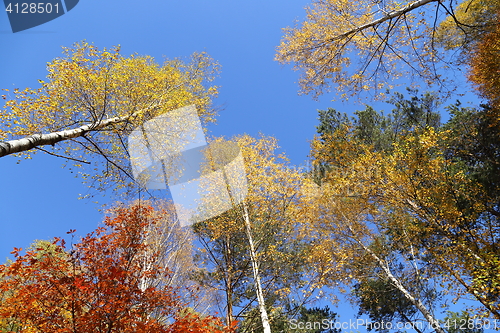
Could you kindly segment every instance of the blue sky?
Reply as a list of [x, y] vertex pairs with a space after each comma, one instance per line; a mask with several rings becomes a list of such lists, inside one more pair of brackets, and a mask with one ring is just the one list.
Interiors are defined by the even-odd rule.
[[[332, 107], [345, 112], [351, 112], [363, 106], [330, 102], [331, 96], [326, 96], [315, 102], [311, 96], [298, 96], [297, 73], [273, 60], [276, 48], [282, 35], [281, 29], [304, 17], [307, 0], [254, 0], [250, 1], [230, 0], [192, 0], [108, 1], [81, 0], [75, 8], [61, 17], [37, 27], [15, 34], [11, 31], [6, 12], [0, 12], [0, 88], [38, 87], [38, 79], [45, 79], [45, 64], [61, 54], [61, 46], [70, 46], [77, 41], [86, 40], [101, 48], [120, 44], [124, 55], [135, 53], [154, 56], [161, 63], [163, 58], [186, 57], [196, 51], [205, 51], [221, 64], [222, 70], [216, 84], [220, 85], [220, 95], [215, 104], [222, 107], [216, 125], [209, 125], [210, 134], [229, 136], [247, 133], [254, 136], [260, 133], [275, 136], [286, 153], [294, 164], [303, 164], [309, 152], [309, 141], [313, 137], [317, 123], [317, 110]], [[79, 236], [93, 230], [101, 221], [102, 215], [92, 201], [76, 199], [80, 193], [87, 193], [88, 189], [67, 169], [61, 168], [65, 160], [38, 154], [31, 160], [21, 160], [11, 155], [0, 159], [0, 262], [8, 256], [13, 247], [27, 247], [34, 239], [49, 239], [55, 236], [64, 236], [69, 229], [76, 229]], [[97, 197], [98, 202], [107, 202], [109, 198]]]
[[[0, 87], [9, 89], [39, 86], [37, 80], [46, 77], [45, 64], [61, 54], [61, 46], [70, 46], [77, 41], [86, 40], [101, 48], [120, 44], [124, 55], [135, 53], [154, 56], [161, 63], [164, 57], [171, 58], [178, 57], [187, 59], [194, 51], [205, 51], [221, 64], [223, 70], [215, 83], [221, 86], [220, 95], [214, 103], [222, 108], [216, 124], [209, 127], [210, 134], [230, 136], [245, 133], [256, 136], [259, 132], [277, 137], [284, 150], [297, 165], [306, 161], [309, 148], [308, 140], [314, 136], [316, 121], [316, 110], [330, 106], [329, 97], [316, 103], [309, 96], [297, 96], [296, 73], [274, 61], [275, 48], [280, 40], [282, 29], [303, 16], [307, 1], [206, 1], [202, 0], [180, 1], [151, 1], [145, 2], [81, 0], [73, 10], [54, 20], [34, 28], [16, 33], [11, 32], [6, 13], [0, 13]], [[0, 173], [5, 176], [0, 185], [0, 224], [2, 228], [0, 243], [0, 257], [6, 257], [13, 247], [25, 247], [35, 239], [42, 239], [63, 235], [68, 229], [77, 229], [79, 235], [94, 229], [101, 217], [92, 202], [76, 200], [79, 194], [89, 190], [66, 169], [61, 169], [64, 160], [39, 154], [32, 160], [23, 160], [18, 164], [18, 158], [10, 156], [0, 159]]]

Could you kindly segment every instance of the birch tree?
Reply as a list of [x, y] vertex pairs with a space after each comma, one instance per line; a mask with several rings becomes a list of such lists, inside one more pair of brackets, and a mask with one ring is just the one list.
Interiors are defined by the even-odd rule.
[[[350, 165], [349, 169], [342, 172], [338, 169], [334, 172], [338, 175], [329, 174], [327, 183], [322, 184], [316, 207], [317, 219], [311, 226], [312, 232], [318, 235], [311, 258], [311, 264], [326, 270], [329, 283], [340, 288], [351, 287], [357, 284], [364, 284], [378, 280], [385, 281], [398, 291], [420, 313], [420, 318], [426, 321], [438, 332], [445, 332], [433, 312], [433, 304], [426, 296], [428, 288], [432, 288], [433, 276], [425, 263], [425, 253], [414, 244], [416, 235], [411, 231], [411, 219], [401, 211], [397, 211], [385, 204], [380, 196], [384, 190], [383, 185], [386, 175], [377, 168], [384, 157], [361, 148], [361, 154], [356, 162]], [[378, 306], [385, 307], [384, 303]]]
[[[243, 203], [217, 217], [195, 225], [195, 229], [204, 247], [200, 254], [200, 261], [206, 266], [206, 272], [201, 278], [204, 283], [219, 287], [223, 292], [224, 298], [222, 305], [228, 321], [245, 318], [245, 329], [269, 332], [275, 317], [286, 304], [294, 304], [292, 297], [298, 302], [303, 299], [300, 289], [304, 290], [306, 294], [310, 291], [301, 277], [308, 272], [302, 265], [308, 247], [299, 236], [297, 227], [300, 223], [299, 213], [302, 199], [302, 177], [297, 171], [287, 167], [286, 158], [282, 155], [274, 153], [277, 148], [276, 139], [264, 137], [256, 140], [247, 135], [236, 138], [244, 157], [248, 183], [248, 195]], [[252, 318], [257, 313], [260, 320]]]
[[122, 189], [133, 181], [125, 138], [135, 128], [146, 121], [164, 113], [188, 105], [195, 105], [202, 120], [206, 122], [214, 121], [215, 113], [210, 101], [217, 93], [217, 86], [209, 85], [217, 71], [217, 64], [204, 53], [195, 53], [187, 63], [178, 59], [168, 60], [161, 66], [150, 56], [132, 55], [128, 57], [121, 55], [119, 46], [102, 50], [83, 41], [70, 48], [63, 48], [63, 56], [47, 63], [47, 80], [39, 80], [40, 88], [13, 89], [2, 96], [6, 102], [0, 113], [0, 157], [16, 154], [29, 158], [38, 151], [72, 160], [77, 166], [90, 165], [83, 175], [96, 181], [97, 187], [106, 187], [111, 183]]
[[122, 210], [138, 207], [153, 207], [144, 218], [155, 222], [143, 225], [142, 239], [145, 249], [141, 257], [143, 269], [147, 271], [157, 267], [168, 269], [169, 274], [154, 278], [142, 277], [140, 281], [140, 289], [145, 290], [149, 288], [173, 288], [177, 290], [184, 303], [199, 313], [206, 314], [210, 312], [213, 290], [201, 288], [199, 284], [192, 278], [198, 269], [193, 259], [194, 247], [193, 243], [195, 236], [190, 228], [182, 228], [172, 203], [159, 201], [154, 203], [146, 200], [138, 200], [128, 205], [120, 203], [114, 208], [108, 211], [108, 215], [113, 217]]
[[[310, 93], [316, 97], [333, 89], [344, 100], [353, 95], [369, 91], [374, 97], [383, 97], [386, 90], [393, 87], [396, 79], [404, 77], [427, 84], [437, 84], [440, 90], [452, 89], [453, 85], [447, 85], [443, 71], [450, 67], [453, 54], [443, 54], [442, 44], [437, 43], [436, 35], [437, 25], [448, 16], [448, 24], [465, 33], [469, 22], [461, 22], [454, 12], [455, 1], [421, 0], [413, 1], [373, 0], [353, 1], [337, 0], [313, 0], [307, 11], [306, 19], [294, 27], [285, 29], [285, 34], [277, 50], [276, 59], [282, 63], [291, 63], [301, 74], [299, 83], [302, 93]], [[452, 31], [450, 39], [454, 39]]]
[[[477, 300], [476, 315], [498, 317], [497, 263], [500, 255], [496, 243], [498, 228], [498, 176], [498, 159], [496, 154], [498, 142], [495, 127], [485, 121], [483, 113], [454, 106], [451, 120], [443, 126], [429, 121], [433, 116], [413, 107], [406, 110], [412, 121], [403, 126], [404, 130], [392, 137], [390, 146], [378, 145], [386, 136], [383, 131], [378, 140], [372, 141], [366, 139], [355, 122], [339, 122], [329, 134], [324, 135], [314, 143], [314, 156], [327, 165], [320, 188], [324, 196], [319, 222], [320, 230], [328, 226], [324, 216], [332, 215], [330, 231], [333, 239], [318, 248], [318, 257], [327, 253], [336, 253], [331, 260], [337, 264], [343, 277], [363, 278], [354, 262], [377, 264], [377, 270], [414, 305], [432, 325], [432, 320], [418, 301], [420, 293], [411, 286], [425, 286], [428, 281], [434, 281], [458, 297], [469, 297]], [[418, 278], [415, 285], [405, 274], [397, 276], [390, 263], [400, 263]], [[395, 123], [391, 121], [385, 127], [385, 131], [393, 132]], [[322, 257], [317, 265], [327, 264]]]

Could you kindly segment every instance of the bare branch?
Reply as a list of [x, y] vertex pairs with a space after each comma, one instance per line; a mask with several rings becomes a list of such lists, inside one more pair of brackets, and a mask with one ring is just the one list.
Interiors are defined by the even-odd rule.
[[35, 149], [40, 150], [48, 154], [53, 156], [62, 158], [75, 161], [78, 162], [87, 164], [91, 164], [90, 162], [74, 158], [67, 156], [60, 155], [55, 153], [51, 152], [39, 147], [35, 147]]

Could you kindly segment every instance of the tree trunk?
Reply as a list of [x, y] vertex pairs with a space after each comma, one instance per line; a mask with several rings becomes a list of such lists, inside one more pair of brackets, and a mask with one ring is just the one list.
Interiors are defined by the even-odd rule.
[[83, 136], [86, 133], [103, 129], [108, 126], [120, 123], [125, 121], [136, 115], [138, 111], [130, 115], [122, 117], [115, 117], [95, 123], [85, 125], [72, 129], [44, 134], [34, 134], [21, 139], [0, 142], [0, 157], [17, 153], [29, 150], [39, 146], [54, 145], [59, 142]]
[[159, 107], [159, 103], [150, 106], [144, 109], [138, 110], [128, 115], [114, 117], [80, 126], [76, 128], [44, 134], [35, 134], [22, 138], [8, 141], [0, 142], [0, 157], [21, 152], [27, 151], [36, 147], [47, 145], [55, 145], [56, 143], [74, 138], [81, 137], [90, 132], [104, 130], [106, 127], [128, 121], [146, 111]]
[[419, 299], [415, 298], [402, 284], [393, 274], [386, 262], [384, 261], [378, 256], [360, 240], [356, 238], [354, 230], [349, 226], [348, 227], [353, 235], [353, 239], [371, 256], [375, 259], [379, 266], [384, 271], [386, 275], [394, 286], [403, 293], [403, 294], [422, 314], [429, 323], [434, 330], [439, 333], [446, 333], [446, 331], [440, 326], [439, 322]]
[[381, 18], [355, 28], [339, 35], [332, 37], [327, 40], [329, 42], [342, 39], [351, 35], [369, 28], [374, 27], [384, 22], [403, 15], [417, 8], [425, 5], [431, 2], [437, 2], [441, 0], [419, 0], [411, 3], [399, 10], [392, 11]]
[[229, 236], [227, 236], [225, 242], [225, 247], [226, 247], [225, 251], [227, 270], [225, 273], [225, 277], [226, 299], [227, 306], [226, 319], [226, 323], [228, 327], [231, 325], [234, 320], [233, 307], [233, 280], [232, 278], [233, 274], [233, 270], [231, 256], [230, 245], [229, 240]]
[[246, 227], [246, 231], [249, 242], [250, 248], [250, 254], [253, 273], [256, 291], [257, 297], [261, 318], [264, 333], [271, 333], [268, 315], [266, 310], [258, 268], [255, 249], [252, 235], [250, 222], [246, 205], [247, 204], [243, 203], [245, 223]]
[[102, 130], [108, 126], [126, 121], [137, 114], [138, 112], [127, 116], [119, 117], [115, 117], [98, 122], [81, 126], [73, 129], [66, 130], [44, 134], [35, 134], [19, 139], [2, 142], [0, 142], [0, 157], [29, 150], [39, 146], [49, 145], [53, 145], [59, 142], [78, 137], [80, 137], [89, 132], [93, 131]]

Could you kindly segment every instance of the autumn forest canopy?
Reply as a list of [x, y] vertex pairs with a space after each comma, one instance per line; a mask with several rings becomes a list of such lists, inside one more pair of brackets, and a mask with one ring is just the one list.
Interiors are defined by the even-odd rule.
[[[182, 169], [177, 180], [167, 173], [181, 164], [162, 156], [155, 161], [151, 153], [155, 137], [167, 142], [177, 154], [193, 147], [178, 142], [200, 140], [203, 131], [186, 139], [182, 127], [197, 127], [216, 122], [219, 64], [206, 53], [193, 53], [190, 59], [168, 59], [161, 63], [148, 56], [122, 54], [119, 47], [101, 48], [84, 41], [63, 49], [63, 55], [47, 64], [48, 75], [34, 88], [3, 89], [4, 106], [0, 111], [0, 157], [14, 156], [36, 159], [39, 154], [47, 154], [78, 171], [82, 182], [93, 191], [104, 191], [117, 200], [107, 210], [97, 229], [80, 239], [68, 222], [68, 235], [54, 235], [53, 239], [35, 240], [28, 249], [14, 248], [10, 259], [0, 266], [0, 332], [266, 332], [338, 332], [342, 325], [333, 307], [341, 294], [372, 322], [357, 328], [389, 333], [403, 322], [407, 332], [484, 332], [500, 321], [500, 2], [496, 0], [456, 0], [378, 1], [314, 0], [306, 9], [306, 19], [286, 29], [276, 52], [276, 60], [300, 72], [299, 91], [315, 98], [325, 96], [346, 101], [368, 96], [372, 100], [351, 114], [332, 108], [318, 111], [317, 134], [311, 142], [308, 168], [296, 167], [281, 153], [277, 137], [241, 135], [207, 140], [218, 149], [203, 151], [209, 161], [198, 175], [219, 174], [222, 184], [205, 181], [199, 200], [218, 213], [184, 226], [183, 208], [165, 192], [182, 181]], [[150, 172], [165, 185], [153, 187], [135, 171], [130, 135], [141, 135], [156, 173]], [[157, 120], [192, 105], [198, 115], [166, 130]], [[476, 106], [460, 99], [464, 86], [451, 78], [460, 75], [482, 102]], [[245, 173], [231, 175], [229, 165], [241, 155]], [[467, 307], [453, 312], [449, 308], [460, 300], [467, 300]], [[384, 101], [386, 107], [378, 111], [374, 102]]]

